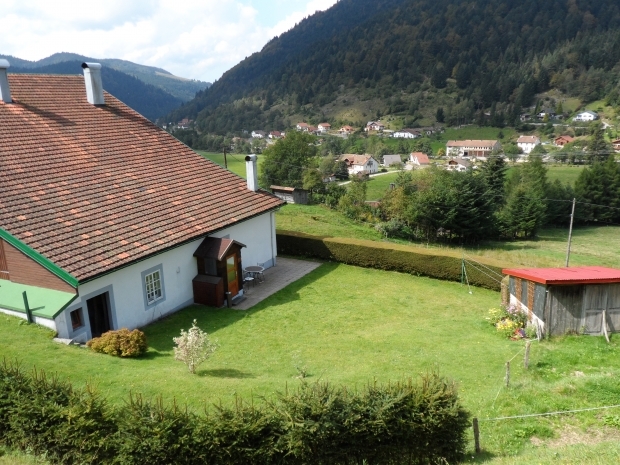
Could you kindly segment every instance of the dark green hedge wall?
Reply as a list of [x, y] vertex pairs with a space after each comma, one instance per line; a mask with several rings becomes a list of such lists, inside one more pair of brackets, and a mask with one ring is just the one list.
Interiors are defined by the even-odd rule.
[[[309, 257], [340, 262], [357, 266], [408, 273], [453, 281], [460, 281], [462, 261], [456, 254], [442, 253], [436, 249], [427, 251], [423, 249], [413, 250], [409, 247], [396, 244], [344, 238], [337, 238], [313, 236], [301, 233], [277, 230], [277, 245], [278, 253], [285, 255]], [[476, 265], [478, 269], [471, 266], [466, 266], [467, 276], [470, 284], [494, 290], [500, 290], [500, 277], [493, 274], [489, 270]], [[496, 272], [501, 274], [502, 267], [487, 262], [483, 265]]]
[[174, 405], [166, 407], [160, 399], [149, 402], [133, 395], [124, 407], [112, 407], [90, 389], [76, 391], [69, 383], [45, 376], [41, 371], [27, 376], [17, 365], [4, 362], [0, 367], [0, 444], [45, 456], [51, 463], [70, 464], [261, 464], [404, 464], [454, 463], [462, 457], [466, 444], [465, 433], [469, 425], [469, 415], [462, 407], [454, 384], [433, 373], [423, 375], [418, 383], [407, 381], [385, 385], [371, 384], [359, 391], [350, 391], [343, 387], [334, 387], [325, 382], [303, 383], [294, 391], [282, 393], [273, 401], [266, 401], [257, 406], [239, 400], [231, 407], [217, 406], [200, 416]]

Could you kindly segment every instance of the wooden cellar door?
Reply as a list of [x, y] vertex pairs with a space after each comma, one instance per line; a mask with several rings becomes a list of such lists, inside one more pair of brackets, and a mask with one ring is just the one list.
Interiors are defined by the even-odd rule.
[[238, 258], [237, 254], [233, 254], [226, 257], [226, 268], [228, 288], [228, 293], [229, 291], [234, 298], [239, 292], [239, 288], [238, 265]]

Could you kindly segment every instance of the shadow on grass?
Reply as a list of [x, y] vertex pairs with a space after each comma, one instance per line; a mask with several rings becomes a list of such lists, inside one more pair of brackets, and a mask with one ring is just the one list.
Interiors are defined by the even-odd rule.
[[201, 370], [197, 371], [197, 375], [201, 377], [231, 378], [238, 379], [244, 379], [255, 378], [255, 375], [235, 369], [211, 369], [209, 370]]
[[192, 321], [196, 320], [199, 327], [211, 335], [219, 330], [235, 323], [260, 311], [291, 302], [300, 300], [299, 291], [309, 285], [333, 271], [339, 265], [334, 263], [326, 263], [260, 302], [247, 311], [242, 311], [225, 308], [215, 308], [195, 304], [166, 317], [143, 328], [149, 347], [157, 351], [171, 352], [174, 346], [173, 338], [179, 336], [182, 328], [186, 330], [192, 327]]

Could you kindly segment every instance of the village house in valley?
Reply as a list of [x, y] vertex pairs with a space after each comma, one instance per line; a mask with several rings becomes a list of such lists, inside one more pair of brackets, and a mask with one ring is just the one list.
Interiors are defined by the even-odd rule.
[[317, 130], [321, 133], [327, 133], [330, 129], [331, 131], [331, 125], [328, 123], [321, 123], [317, 126]]
[[[56, 330], [61, 338], [85, 341], [110, 329], [140, 327], [203, 298], [221, 302], [226, 291], [232, 296], [243, 294], [243, 267], [260, 263], [269, 268], [276, 262], [275, 211], [285, 203], [257, 186], [256, 155], [246, 156], [248, 182], [197, 154], [108, 93], [103, 91], [99, 63], [83, 63], [84, 75], [7, 74], [8, 62], [0, 60], [0, 124], [2, 131], [0, 150], [1, 193], [0, 198], [0, 311], [25, 318], [29, 309], [36, 322]], [[204, 294], [205, 284], [217, 290], [217, 295]], [[26, 292], [28, 309], [22, 296]]]
[[413, 167], [420, 168], [424, 168], [430, 166], [430, 161], [427, 155], [421, 152], [412, 152], [409, 156], [408, 160], [408, 164], [412, 165]]
[[339, 130], [339, 133], [342, 135], [348, 135], [352, 134], [355, 130], [354, 128], [348, 125], [344, 125], [346, 126], [342, 126]]
[[414, 139], [420, 137], [421, 137], [421, 131], [416, 129], [402, 129], [394, 132], [392, 137], [397, 138]]
[[501, 144], [496, 140], [460, 140], [458, 141], [448, 141], [446, 148], [446, 155], [450, 157], [483, 158], [487, 157], [493, 150], [501, 150]]
[[373, 174], [378, 172], [379, 167], [379, 163], [370, 155], [345, 154], [340, 157], [340, 160], [345, 162], [350, 175], [363, 174]]
[[461, 172], [466, 171], [472, 168], [471, 162], [469, 160], [458, 157], [448, 160], [445, 166], [446, 170], [451, 171], [457, 171]]
[[402, 165], [402, 160], [400, 155], [396, 154], [391, 154], [393, 155], [383, 155], [382, 160], [383, 158], [383, 166], [388, 167], [394, 165]]
[[578, 122], [590, 122], [598, 119], [599, 118], [598, 113], [597, 113], [593, 111], [587, 110], [577, 114], [573, 119], [573, 121]]
[[385, 129], [385, 125], [378, 121], [369, 121], [364, 129], [366, 132], [371, 131], [381, 131]]
[[521, 135], [517, 140], [517, 146], [522, 150], [524, 154], [529, 154], [536, 146], [541, 144], [540, 138], [536, 136], [525, 136]]
[[562, 135], [557, 137], [554, 139], [554, 145], [559, 147], [563, 147], [565, 145], [574, 141], [574, 138], [570, 136], [566, 135]]

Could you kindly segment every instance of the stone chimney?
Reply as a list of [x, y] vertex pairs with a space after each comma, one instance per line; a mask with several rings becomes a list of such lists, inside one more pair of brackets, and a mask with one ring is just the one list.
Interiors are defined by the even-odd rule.
[[245, 157], [246, 165], [247, 186], [249, 190], [256, 192], [259, 189], [258, 182], [257, 157], [254, 153]]
[[11, 97], [9, 84], [7, 74], [7, 70], [10, 66], [10, 63], [5, 59], [0, 59], [0, 100], [6, 103], [12, 103], [12, 99]]
[[84, 74], [87, 99], [90, 104], [97, 105], [105, 105], [101, 75], [101, 64], [97, 63], [82, 63], [82, 66]]

